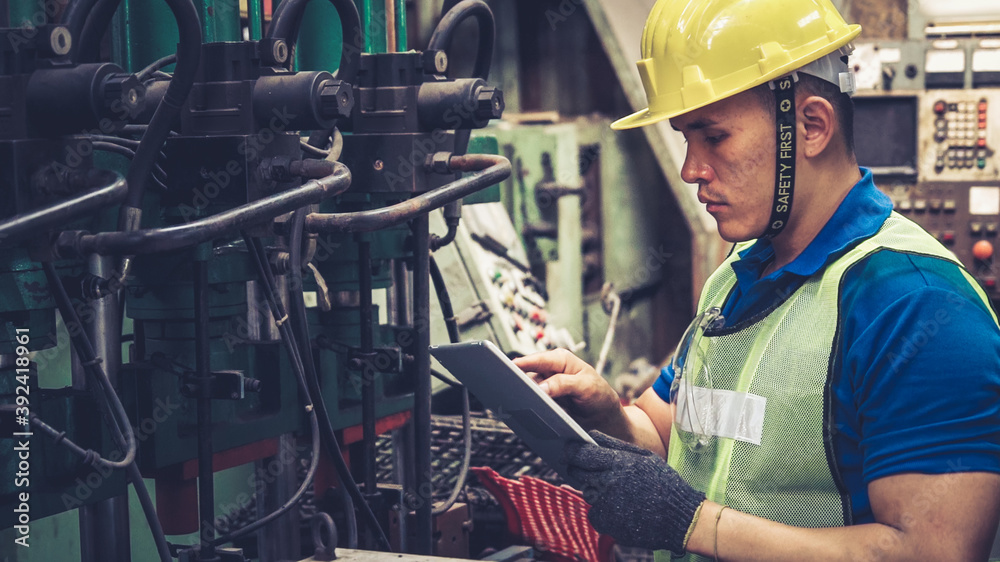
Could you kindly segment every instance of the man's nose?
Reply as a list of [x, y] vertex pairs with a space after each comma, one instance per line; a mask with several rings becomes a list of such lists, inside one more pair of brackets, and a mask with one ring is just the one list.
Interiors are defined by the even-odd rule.
[[693, 148], [689, 145], [687, 149], [686, 157], [681, 170], [681, 177], [685, 182], [699, 185], [710, 183], [714, 178], [714, 173], [711, 167], [695, 154]]

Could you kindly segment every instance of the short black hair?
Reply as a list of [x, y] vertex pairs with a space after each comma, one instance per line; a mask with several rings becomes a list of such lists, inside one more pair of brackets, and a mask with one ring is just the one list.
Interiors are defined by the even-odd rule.
[[[833, 107], [844, 142], [846, 150], [853, 155], [855, 149], [854, 134], [854, 104], [850, 95], [841, 92], [839, 87], [828, 81], [808, 74], [798, 73], [799, 80], [796, 85], [797, 91], [803, 97], [818, 96], [828, 101]], [[773, 120], [775, 113], [775, 97], [769, 86], [765, 83], [750, 90], [761, 105], [768, 110]]]

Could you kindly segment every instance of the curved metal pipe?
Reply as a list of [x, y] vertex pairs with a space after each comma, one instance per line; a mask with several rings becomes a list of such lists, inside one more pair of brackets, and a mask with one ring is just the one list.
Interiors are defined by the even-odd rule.
[[62, 19], [67, 25], [71, 31], [73, 43], [69, 57], [72, 62], [78, 63], [97, 59], [101, 40], [122, 0], [82, 0], [74, 3], [81, 5], [67, 8], [68, 14], [63, 14]]
[[78, 231], [64, 232], [59, 235], [55, 244], [57, 255], [66, 257], [85, 255], [95, 253], [103, 255], [135, 255], [171, 251], [209, 241], [228, 232], [237, 231], [269, 220], [296, 209], [342, 193], [349, 188], [351, 180], [350, 170], [338, 162], [334, 173], [324, 178], [309, 181], [301, 186], [203, 219], [180, 225], [154, 229], [109, 232], [94, 234]]
[[450, 47], [456, 30], [461, 23], [471, 17], [476, 18], [479, 28], [479, 43], [472, 77], [487, 79], [492, 61], [495, 39], [495, 20], [494, 15], [488, 5], [481, 0], [464, 0], [446, 12], [436, 27], [429, 42], [428, 50], [442, 50], [447, 51]]
[[[342, 43], [342, 56], [335, 78], [353, 84], [360, 68], [361, 55], [364, 49], [364, 37], [359, 13], [354, 0], [330, 0], [337, 12], [341, 20], [343, 42]], [[305, 10], [309, 0], [283, 0], [275, 10], [267, 38], [284, 40], [290, 48], [294, 47]]]
[[403, 223], [509, 178], [512, 169], [509, 160], [501, 156], [478, 154], [470, 155], [450, 157], [449, 166], [452, 171], [476, 172], [473, 174], [408, 200], [388, 207], [367, 211], [327, 214], [310, 214], [306, 219], [306, 230], [310, 232], [367, 232], [376, 231]]
[[68, 222], [121, 202], [127, 193], [127, 185], [125, 180], [120, 174], [101, 170], [102, 179], [107, 179], [106, 185], [95, 190], [55, 204], [10, 218], [0, 223], [0, 245], [28, 234], [37, 234], [63, 225]]

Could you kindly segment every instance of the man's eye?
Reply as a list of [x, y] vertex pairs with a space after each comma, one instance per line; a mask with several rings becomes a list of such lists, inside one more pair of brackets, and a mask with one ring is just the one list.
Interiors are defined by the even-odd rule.
[[716, 145], [720, 144], [726, 137], [725, 133], [720, 135], [706, 136], [706, 141], [711, 144]]

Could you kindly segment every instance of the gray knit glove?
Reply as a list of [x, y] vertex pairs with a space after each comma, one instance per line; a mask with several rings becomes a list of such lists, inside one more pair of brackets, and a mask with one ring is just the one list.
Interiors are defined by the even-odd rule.
[[685, 538], [697, 511], [706, 496], [689, 485], [658, 456], [650, 451], [608, 436], [596, 430], [589, 432], [599, 446], [575, 442], [566, 446], [567, 477], [570, 484], [583, 492], [584, 498], [591, 506], [589, 513], [590, 522], [598, 532], [612, 536], [621, 544], [655, 550], [667, 549], [679, 553], [684, 551]]

